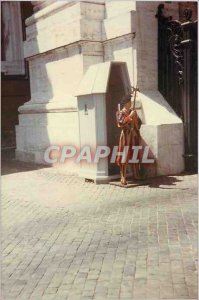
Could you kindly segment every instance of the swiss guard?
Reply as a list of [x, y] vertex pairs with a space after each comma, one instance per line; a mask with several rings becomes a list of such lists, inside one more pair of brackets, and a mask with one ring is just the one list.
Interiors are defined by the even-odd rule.
[[[124, 151], [126, 145], [128, 150], [124, 158], [121, 154], [117, 154], [116, 161], [120, 168], [121, 182], [122, 185], [127, 185], [126, 174], [127, 167], [128, 163], [130, 163], [132, 170], [134, 180], [140, 180], [144, 179], [144, 171], [143, 166], [141, 163], [142, 154], [139, 150], [137, 158], [140, 161], [137, 163], [133, 163], [129, 162], [133, 156], [134, 149], [131, 148], [134, 146], [140, 146], [141, 142], [140, 129], [142, 122], [137, 113], [135, 108], [136, 94], [139, 90], [137, 86], [136, 88], [133, 88], [132, 92], [125, 96], [123, 98], [121, 102], [122, 109], [120, 111], [120, 103], [118, 106], [118, 111], [116, 112], [116, 116], [117, 126], [122, 129], [120, 136], [118, 152], [120, 153]], [[134, 100], [132, 105], [131, 99], [133, 95], [134, 92]]]

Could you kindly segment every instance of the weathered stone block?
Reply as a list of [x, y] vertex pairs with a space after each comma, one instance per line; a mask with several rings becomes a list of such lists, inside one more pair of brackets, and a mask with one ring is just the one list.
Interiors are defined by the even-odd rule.
[[124, 0], [126, 1], [120, 0], [116, 1], [108, 0], [105, 2], [106, 10], [106, 14], [107, 18], [111, 18], [119, 15], [123, 13], [125, 13], [136, 9], [136, 4], [135, 0]]
[[[26, 23], [28, 26], [26, 31], [27, 33], [27, 38], [24, 44], [25, 58], [29, 57], [36, 54], [41, 53], [82, 40], [91, 40], [100, 41], [102, 38], [102, 21], [104, 17], [104, 6], [100, 4], [82, 3], [84, 2], [75, 3], [69, 7], [62, 3], [62, 7], [59, 2], [52, 5], [50, 13], [44, 9], [28, 19], [27, 19]], [[53, 5], [54, 10], [52, 10]]]

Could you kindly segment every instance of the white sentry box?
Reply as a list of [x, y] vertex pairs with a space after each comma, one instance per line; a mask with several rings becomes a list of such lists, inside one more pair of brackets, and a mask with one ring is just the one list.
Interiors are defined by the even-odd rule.
[[[93, 155], [96, 150], [97, 146], [108, 146], [111, 148], [118, 145], [120, 132], [116, 125], [115, 114], [117, 110], [117, 106], [123, 96], [131, 91], [131, 86], [127, 66], [125, 62], [106, 62], [97, 64], [90, 67], [85, 74], [80, 84], [76, 95], [78, 104], [79, 125], [80, 139], [80, 150], [85, 146], [90, 146]], [[88, 163], [82, 160], [80, 163], [80, 167], [79, 176], [86, 179], [90, 179], [98, 183], [107, 182], [115, 178], [119, 178], [119, 167], [115, 164], [111, 164], [108, 158], [100, 159], [98, 163]]]

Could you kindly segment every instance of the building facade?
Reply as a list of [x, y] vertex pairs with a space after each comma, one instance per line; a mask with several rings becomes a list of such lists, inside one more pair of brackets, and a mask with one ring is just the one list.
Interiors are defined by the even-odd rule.
[[[186, 8], [186, 3], [149, 1], [109, 1], [36, 1], [32, 2], [34, 13], [25, 21], [26, 27], [26, 37], [24, 41], [24, 56], [29, 66], [30, 88], [30, 99], [18, 108], [19, 114], [19, 123], [16, 127], [16, 159], [38, 163], [44, 163], [44, 151], [51, 145], [72, 145], [79, 149], [81, 148], [80, 112], [81, 93], [77, 93], [82, 82], [88, 74], [92, 74], [90, 68], [95, 65], [102, 65], [111, 62], [126, 63], [128, 75], [132, 86], [138, 85], [140, 90], [137, 101], [137, 109], [142, 121], [141, 134], [145, 144], [149, 146], [152, 155], [155, 159], [155, 164], [148, 169], [148, 176], [175, 174], [184, 171], [184, 133], [183, 120], [176, 112], [160, 92], [158, 82], [158, 22], [156, 16], [160, 4], [164, 5], [162, 11], [165, 16], [171, 16], [177, 20], [183, 19], [182, 11]], [[104, 108], [106, 116], [104, 120], [107, 132], [105, 142], [109, 144], [109, 136], [118, 135], [114, 130], [108, 135], [108, 128], [115, 128], [116, 124], [111, 116], [116, 114], [117, 106], [106, 103], [113, 103], [113, 98], [118, 96], [117, 89], [113, 90], [114, 85], [109, 77], [105, 93]], [[118, 169], [112, 174], [105, 170], [102, 176], [98, 171], [83, 176], [96, 181], [107, 180], [118, 175]], [[95, 104], [89, 108], [87, 113], [97, 115], [100, 99], [99, 92], [89, 93], [87, 99], [92, 95]], [[83, 166], [69, 162], [63, 165], [68, 170], [81, 174]], [[84, 131], [88, 132], [88, 141], [96, 140], [98, 123], [92, 137], [89, 137], [90, 128], [93, 124], [85, 121], [83, 125]], [[197, 18], [197, 8], [196, 3], [192, 2], [193, 18]], [[103, 81], [103, 72], [99, 70], [98, 82]], [[117, 82], [117, 78], [116, 72], [112, 81]], [[85, 107], [89, 107], [89, 100], [85, 103]], [[111, 92], [112, 97], [107, 95]]]

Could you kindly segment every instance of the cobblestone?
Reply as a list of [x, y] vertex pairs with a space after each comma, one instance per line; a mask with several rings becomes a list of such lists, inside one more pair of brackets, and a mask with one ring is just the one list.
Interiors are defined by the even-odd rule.
[[23, 164], [22, 168], [18, 162], [15, 168], [13, 163], [6, 170], [2, 178], [3, 233], [2, 292], [2, 300], [33, 300], [114, 299], [197, 299], [197, 175], [184, 175], [163, 177], [152, 180], [149, 186], [142, 186], [131, 189], [124, 189], [108, 185], [95, 185], [84, 181], [75, 176], [66, 174], [63, 169], [35, 167]]

